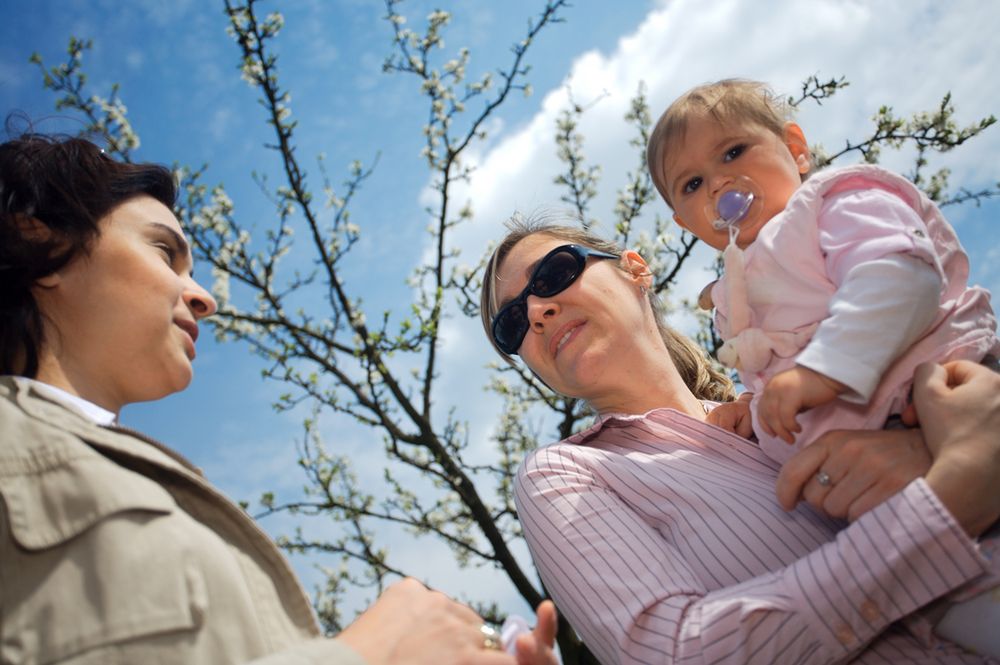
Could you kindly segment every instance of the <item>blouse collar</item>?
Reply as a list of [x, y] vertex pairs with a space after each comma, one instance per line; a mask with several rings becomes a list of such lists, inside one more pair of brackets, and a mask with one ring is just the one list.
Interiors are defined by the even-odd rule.
[[[573, 444], [584, 444], [606, 427], [622, 427], [632, 423], [643, 421], [656, 414], [669, 413], [688, 418], [684, 414], [671, 407], [658, 407], [641, 414], [617, 413], [608, 413], [596, 416], [593, 424], [589, 427], [566, 438], [563, 442]], [[719, 403], [701, 399], [703, 407], [707, 413]]]
[[117, 420], [116, 414], [78, 396], [56, 387], [34, 379], [22, 378], [22, 380], [29, 382], [32, 388], [40, 394], [75, 411], [100, 426], [107, 426], [116, 424]]

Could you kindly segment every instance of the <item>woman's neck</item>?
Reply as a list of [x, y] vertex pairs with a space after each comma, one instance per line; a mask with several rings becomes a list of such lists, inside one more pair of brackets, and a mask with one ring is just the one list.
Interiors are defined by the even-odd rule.
[[86, 376], [86, 373], [73, 371], [51, 355], [44, 354], [39, 360], [39, 367], [35, 377], [37, 381], [56, 387], [70, 394], [92, 403], [114, 414], [116, 418], [120, 415], [122, 404], [102, 393], [94, 386], [79, 377]]
[[684, 383], [671, 361], [652, 371], [644, 371], [641, 375], [627, 378], [623, 385], [613, 386], [604, 394], [594, 396], [588, 400], [589, 405], [600, 415], [606, 415], [614, 413], [642, 414], [657, 408], [671, 408], [695, 418], [703, 420], [706, 413], [701, 402]]

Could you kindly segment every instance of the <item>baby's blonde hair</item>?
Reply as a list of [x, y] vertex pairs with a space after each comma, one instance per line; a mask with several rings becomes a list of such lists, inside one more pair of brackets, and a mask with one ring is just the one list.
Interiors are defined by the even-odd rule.
[[707, 113], [720, 124], [743, 123], [754, 123], [783, 138], [785, 124], [792, 119], [794, 109], [787, 100], [775, 94], [769, 86], [757, 81], [738, 79], [727, 79], [694, 87], [676, 99], [660, 117], [648, 141], [646, 154], [648, 167], [653, 183], [668, 205], [672, 207], [664, 170], [664, 164], [670, 151], [683, 143], [690, 118], [698, 114]]

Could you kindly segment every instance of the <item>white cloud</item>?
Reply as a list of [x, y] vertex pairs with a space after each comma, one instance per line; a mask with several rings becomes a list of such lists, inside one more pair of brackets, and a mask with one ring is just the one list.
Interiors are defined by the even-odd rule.
[[209, 132], [214, 140], [219, 143], [223, 142], [230, 132], [234, 118], [234, 114], [231, 108], [219, 106], [213, 111], [208, 126]]
[[127, 66], [132, 70], [140, 70], [145, 61], [145, 55], [141, 50], [133, 49], [126, 54], [124, 59]]
[[8, 94], [14, 91], [19, 91], [23, 85], [27, 82], [27, 78], [24, 67], [0, 60], [0, 90], [4, 90]]

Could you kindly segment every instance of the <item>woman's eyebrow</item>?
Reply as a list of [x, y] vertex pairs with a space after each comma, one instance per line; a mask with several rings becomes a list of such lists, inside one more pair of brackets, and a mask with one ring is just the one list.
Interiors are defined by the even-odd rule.
[[[524, 292], [530, 285], [530, 280], [532, 275], [537, 267], [545, 257], [543, 256], [526, 266], [524, 273], [529, 283], [516, 294], [498, 301], [496, 307], [497, 311], [510, 302], [514, 300]], [[499, 281], [504, 281], [502, 277], [498, 274], [496, 278]]]
[[150, 222], [149, 226], [163, 233], [169, 240], [174, 249], [179, 255], [184, 257], [189, 265], [192, 266], [192, 276], [193, 274], [193, 258], [189, 244], [183, 236], [174, 229], [167, 225], [157, 222]]
[[529, 282], [533, 274], [539, 265], [548, 255], [541, 257], [530, 264], [526, 266], [524, 273], [525, 276]]
[[185, 238], [174, 229], [164, 224], [157, 222], [150, 222], [149, 225], [154, 228], [163, 232], [169, 237], [174, 247], [174, 249], [186, 255], [190, 255], [190, 248]]

